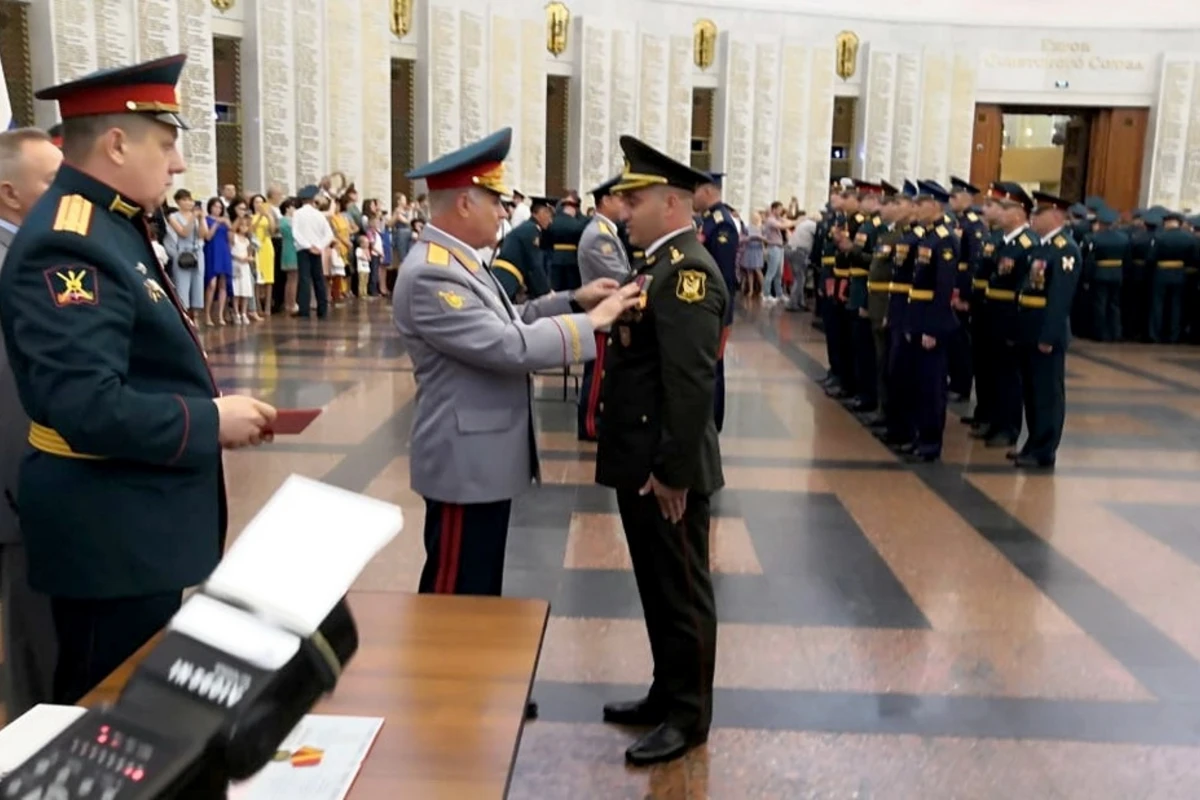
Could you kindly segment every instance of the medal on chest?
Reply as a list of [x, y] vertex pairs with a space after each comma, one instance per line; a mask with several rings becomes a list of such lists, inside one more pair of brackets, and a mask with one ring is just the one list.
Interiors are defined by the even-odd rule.
[[1014, 259], [1010, 257], [1004, 257], [999, 260], [998, 266], [998, 270], [1001, 275], [1006, 275], [1011, 273], [1015, 265]]
[[1045, 273], [1047, 265], [1046, 261], [1042, 259], [1037, 259], [1032, 262], [1030, 276], [1030, 284], [1033, 289], [1040, 291], [1045, 290]]

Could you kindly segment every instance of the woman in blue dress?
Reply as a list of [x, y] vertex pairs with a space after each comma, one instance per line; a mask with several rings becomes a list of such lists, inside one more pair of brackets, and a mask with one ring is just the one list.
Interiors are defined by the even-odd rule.
[[232, 279], [233, 269], [229, 236], [229, 220], [225, 213], [225, 208], [220, 198], [214, 197], [208, 201], [206, 209], [207, 216], [208, 238], [204, 245], [206, 316], [209, 325], [225, 325], [225, 312], [228, 282]]

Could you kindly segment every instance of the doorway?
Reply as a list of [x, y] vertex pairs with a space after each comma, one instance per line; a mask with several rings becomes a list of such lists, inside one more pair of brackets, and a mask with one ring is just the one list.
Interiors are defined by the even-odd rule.
[[557, 198], [565, 195], [568, 189], [567, 182], [567, 147], [570, 140], [569, 131], [569, 76], [549, 75], [547, 79], [546, 98], [546, 118], [544, 147], [545, 157], [545, 190], [548, 196]]
[[695, 169], [705, 172], [712, 172], [712, 142], [714, 122], [715, 89], [707, 88], [694, 88], [692, 99], [692, 132], [690, 158], [690, 165]]
[[852, 176], [854, 167], [853, 159], [854, 147], [853, 147], [857, 107], [857, 98], [837, 96], [834, 100], [830, 161], [830, 180], [835, 181]]
[[997, 180], [1019, 183], [1028, 191], [1042, 191], [1080, 203], [1090, 196], [1101, 196], [1114, 209], [1129, 210], [1137, 205], [1148, 116], [1148, 108], [1060, 108], [1040, 106], [1002, 106], [979, 104], [976, 108], [971, 174], [972, 183], [982, 188]]
[[392, 125], [392, 195], [403, 193], [412, 198], [412, 182], [405, 174], [414, 168], [415, 62], [409, 59], [391, 59], [390, 102]]

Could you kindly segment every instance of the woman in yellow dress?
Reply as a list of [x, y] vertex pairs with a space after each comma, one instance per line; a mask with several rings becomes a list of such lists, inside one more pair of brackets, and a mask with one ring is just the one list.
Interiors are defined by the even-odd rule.
[[251, 224], [256, 250], [255, 263], [257, 275], [257, 291], [259, 298], [258, 306], [263, 316], [270, 316], [275, 267], [275, 253], [271, 239], [276, 230], [276, 222], [271, 208], [262, 195], [255, 195], [250, 199], [253, 214]]

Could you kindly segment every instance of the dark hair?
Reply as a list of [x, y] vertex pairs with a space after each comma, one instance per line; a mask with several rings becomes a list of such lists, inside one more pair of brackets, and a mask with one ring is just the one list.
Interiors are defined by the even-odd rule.
[[262, 194], [257, 193], [250, 196], [246, 202], [249, 211], [253, 213], [254, 211], [254, 203], [255, 199], [261, 199], [264, 204], [266, 204], [268, 199]]
[[192, 199], [192, 194], [187, 189], [181, 188], [174, 193], [173, 198], [177, 204], [184, 199]]
[[281, 215], [285, 215], [288, 210], [297, 208], [299, 204], [297, 200], [290, 197], [281, 202], [279, 209]]
[[[214, 196], [208, 200], [205, 206], [205, 213], [211, 216], [224, 216], [225, 212], [225, 206], [220, 197]], [[215, 203], [218, 208], [218, 213], [214, 215], [212, 210]]]

